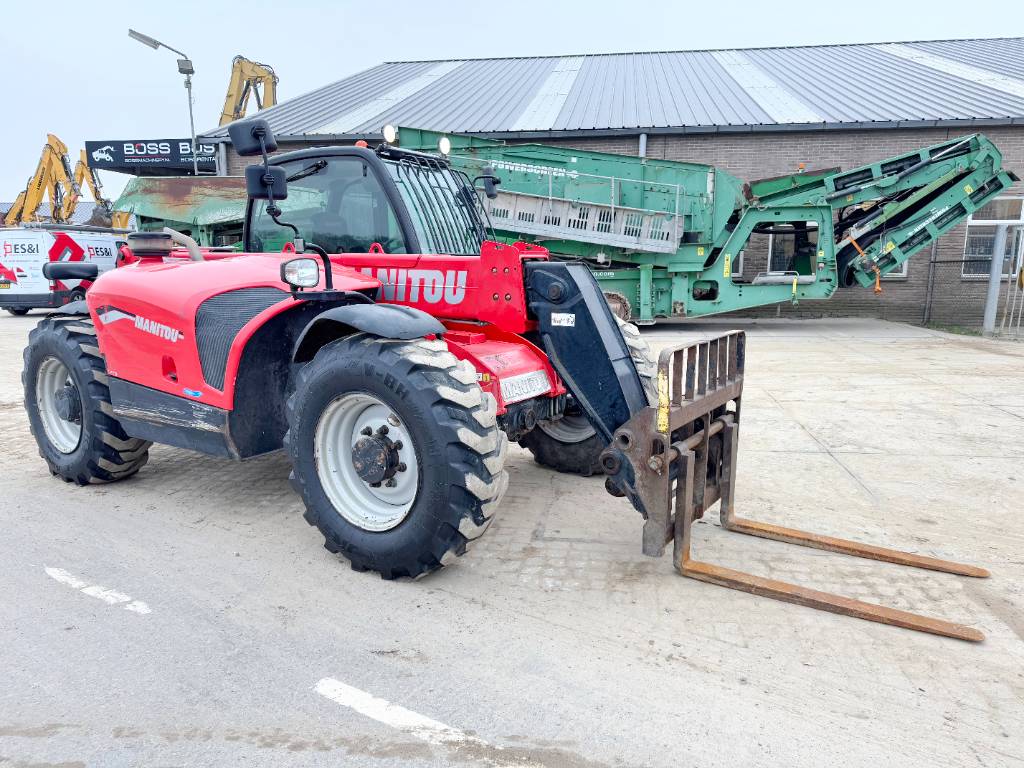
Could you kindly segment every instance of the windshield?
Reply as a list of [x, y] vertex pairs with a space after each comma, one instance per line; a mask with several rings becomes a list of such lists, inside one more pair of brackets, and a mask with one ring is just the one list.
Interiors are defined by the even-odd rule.
[[407, 208], [422, 249], [425, 253], [478, 254], [483, 240], [488, 237], [485, 213], [469, 179], [462, 173], [451, 169], [448, 165], [428, 156], [410, 153], [384, 162]]
[[[329, 158], [309, 158], [281, 163], [288, 178], [288, 198], [278, 202], [282, 210], [281, 220], [295, 225], [306, 240], [320, 246], [330, 253], [366, 253], [376, 243], [387, 253], [409, 253], [395, 212], [377, 178], [364, 159], [356, 157], [333, 157]], [[292, 230], [277, 225], [266, 213], [266, 201], [257, 201], [254, 206], [249, 246], [257, 251], [276, 251], [292, 239]]]
[[[366, 253], [376, 243], [387, 253], [409, 253], [411, 244], [406, 242], [397, 216], [384, 189], [366, 160], [358, 157], [307, 158], [280, 163], [288, 177], [288, 198], [278, 202], [282, 210], [280, 220], [295, 225], [303, 238], [322, 247], [330, 253]], [[397, 188], [411, 221], [419, 254], [477, 255], [487, 234], [486, 215], [468, 177], [436, 159], [411, 153], [396, 158], [384, 157], [383, 163]], [[254, 202], [249, 248], [258, 251], [276, 251], [293, 238], [291, 230], [277, 225], [266, 213], [266, 200]]]

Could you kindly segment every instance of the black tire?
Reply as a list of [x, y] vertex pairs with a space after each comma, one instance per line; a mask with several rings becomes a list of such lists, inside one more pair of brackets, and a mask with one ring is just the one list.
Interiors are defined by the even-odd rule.
[[[576, 441], [566, 441], [546, 431], [539, 425], [519, 439], [519, 444], [529, 450], [537, 463], [560, 472], [588, 476], [603, 473], [599, 458], [606, 445], [603, 439], [588, 426], [589, 435]], [[653, 402], [656, 397], [656, 365], [647, 342], [643, 339], [637, 327], [614, 315], [648, 396], [648, 401]], [[566, 413], [576, 421], [586, 419], [578, 407], [571, 400]]]
[[68, 303], [85, 299], [86, 292], [84, 288], [76, 288], [70, 292]]
[[12, 315], [17, 316], [23, 316], [30, 312], [28, 308], [19, 307], [17, 308], [6, 308], [6, 311]]
[[[31, 432], [39, 447], [40, 456], [46, 461], [51, 473], [67, 481], [82, 485], [114, 482], [135, 474], [147, 461], [150, 442], [130, 437], [113, 416], [105, 365], [96, 342], [96, 332], [90, 319], [75, 317], [47, 317], [30, 332], [28, 345], [24, 351], [24, 367], [22, 375], [26, 408]], [[67, 454], [59, 450], [48, 435], [40, 413], [36, 386], [41, 364], [49, 358], [54, 358], [64, 365], [76, 391], [80, 414], [81, 433], [77, 446]]]
[[[284, 443], [294, 465], [290, 479], [306, 505], [305, 519], [323, 533], [326, 550], [345, 556], [356, 571], [376, 571], [384, 578], [419, 577], [447, 565], [487, 530], [508, 485], [508, 474], [503, 470], [508, 444], [506, 435], [497, 428], [495, 401], [479, 388], [475, 369], [468, 363], [458, 361], [441, 340], [387, 340], [361, 333], [326, 344], [297, 375], [296, 387], [287, 404], [288, 430]], [[342, 395], [353, 392], [369, 394], [391, 408], [413, 441], [418, 463], [417, 493], [404, 519], [388, 530], [369, 531], [345, 518], [330, 501], [318, 475], [315, 445], [318, 424], [325, 409]]]

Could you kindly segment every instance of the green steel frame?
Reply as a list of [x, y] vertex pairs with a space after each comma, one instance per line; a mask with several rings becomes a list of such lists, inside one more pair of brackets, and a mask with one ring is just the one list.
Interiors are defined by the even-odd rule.
[[[660, 317], [708, 315], [776, 303], [828, 299], [842, 285], [870, 286], [1011, 185], [1017, 176], [1003, 169], [999, 148], [981, 134], [972, 134], [849, 170], [825, 169], [746, 183], [719, 169], [705, 165], [610, 154], [536, 144], [511, 144], [468, 136], [450, 135], [452, 163], [472, 178], [492, 173], [501, 179], [499, 199], [490, 204], [491, 221], [501, 239], [538, 242], [560, 257], [587, 259], [605, 292], [627, 299], [632, 321], [651, 322]], [[803, 230], [817, 228], [817, 246], [804, 242], [789, 272], [737, 276], [732, 267], [755, 233]], [[443, 133], [400, 127], [399, 142], [404, 148], [435, 152]], [[625, 242], [641, 221], [654, 223], [650, 230], [665, 238], [664, 246]], [[536, 211], [563, 226], [538, 234]], [[522, 218], [508, 217], [509, 201], [533, 205]], [[553, 211], [558, 203], [575, 217], [569, 225]], [[621, 236], [612, 243], [615, 226]]]

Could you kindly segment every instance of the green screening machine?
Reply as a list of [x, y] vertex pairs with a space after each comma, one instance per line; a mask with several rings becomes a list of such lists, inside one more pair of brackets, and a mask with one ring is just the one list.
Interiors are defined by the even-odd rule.
[[[840, 286], [877, 286], [879, 280], [1018, 180], [1003, 168], [999, 149], [982, 134], [969, 135], [850, 170], [812, 170], [747, 183], [713, 166], [533, 144], [517, 144], [401, 127], [393, 138], [405, 149], [436, 151], [441, 141], [453, 165], [473, 179], [495, 175], [500, 181], [485, 201], [497, 237], [539, 243], [557, 257], [588, 261], [615, 312], [625, 319], [647, 324], [659, 318], [708, 315], [771, 304], [830, 298]], [[775, 257], [764, 271], [736, 269], [754, 234], [787, 238], [781, 263]]]

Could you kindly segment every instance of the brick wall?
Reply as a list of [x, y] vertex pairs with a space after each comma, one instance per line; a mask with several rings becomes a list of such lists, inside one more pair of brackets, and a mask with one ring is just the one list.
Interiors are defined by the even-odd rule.
[[[649, 135], [647, 150], [648, 157], [703, 163], [717, 166], [741, 178], [749, 180], [791, 173], [803, 162], [809, 169], [839, 166], [847, 169], [968, 133], [962, 129], [884, 129], [875, 130], [715, 134]], [[883, 279], [881, 295], [860, 287], [841, 289], [828, 301], [810, 301], [796, 306], [785, 304], [743, 312], [748, 316], [866, 316], [917, 323], [924, 321], [931, 277], [930, 321], [941, 323], [980, 327], [986, 291], [986, 279], [962, 278], [959, 264], [938, 263], [930, 266], [931, 250], [927, 248], [910, 259], [907, 277]], [[1003, 152], [1005, 167], [1024, 175], [1024, 127], [993, 127], [984, 131]], [[604, 152], [637, 154], [637, 137], [549, 140], [550, 144]], [[967, 226], [961, 224], [942, 237], [935, 248], [935, 259], [940, 263], [962, 259]], [[767, 236], [754, 237], [745, 255], [744, 271], [749, 275], [765, 268], [767, 260]], [[228, 149], [228, 162], [230, 174], [241, 174], [252, 159], [239, 157]], [[312, 145], [281, 145], [280, 151], [288, 151]], [[1017, 182], [1011, 194], [1024, 194], [1024, 183]]]
[[[236, 176], [244, 176], [246, 167], [257, 162], [262, 162], [261, 158], [245, 157], [241, 157], [229, 146], [227, 150], [227, 162], [228, 168], [227, 175]], [[302, 144], [287, 144], [281, 143], [276, 153], [271, 153], [271, 156], [299, 149], [307, 148], [316, 145]]]

